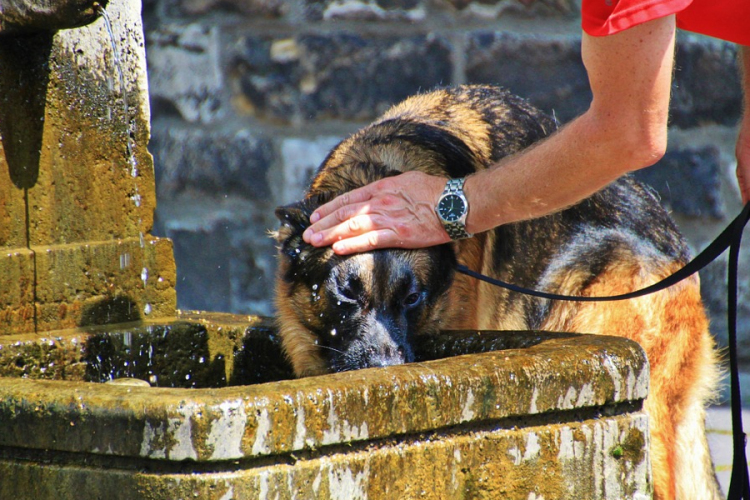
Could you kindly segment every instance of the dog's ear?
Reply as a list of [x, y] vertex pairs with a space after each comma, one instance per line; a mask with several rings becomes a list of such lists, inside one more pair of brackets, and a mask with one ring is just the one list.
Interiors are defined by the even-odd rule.
[[309, 218], [312, 213], [320, 204], [318, 199], [306, 198], [304, 200], [277, 208], [275, 214], [281, 223], [279, 229], [272, 234], [278, 244], [281, 278], [288, 282], [292, 282], [312, 276], [316, 276], [325, 271], [325, 264], [332, 253], [330, 247], [317, 248], [305, 242], [302, 237], [303, 232], [310, 225]]
[[329, 192], [325, 192], [309, 196], [300, 201], [290, 204], [278, 207], [275, 211], [275, 215], [280, 221], [282, 226], [278, 233], [285, 233], [276, 237], [277, 241], [281, 242], [280, 237], [284, 238], [297, 233], [301, 234], [310, 224], [309, 219], [315, 209], [333, 199], [335, 194]]
[[309, 218], [314, 209], [310, 207], [308, 200], [304, 200], [287, 205], [276, 207], [275, 214], [281, 223], [281, 227], [279, 230], [279, 234], [276, 239], [280, 242], [285, 239], [294, 234], [301, 234], [310, 224]]
[[278, 207], [275, 211], [275, 215], [280, 221], [280, 228], [272, 235], [279, 245], [280, 254], [285, 255], [293, 260], [302, 259], [310, 252], [316, 252], [315, 248], [304, 242], [302, 234], [310, 225], [310, 217], [315, 209], [333, 198], [330, 192], [308, 197], [302, 200], [291, 204]]
[[309, 218], [313, 210], [307, 200], [302, 201], [279, 207], [275, 210], [275, 215], [280, 221], [280, 227], [272, 235], [279, 245], [278, 249], [280, 253], [294, 260], [305, 250], [309, 247], [303, 240], [302, 235], [305, 229], [310, 225]]

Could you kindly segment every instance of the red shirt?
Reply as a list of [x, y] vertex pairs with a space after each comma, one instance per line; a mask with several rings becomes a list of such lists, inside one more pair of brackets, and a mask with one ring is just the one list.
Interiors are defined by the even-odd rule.
[[648, 21], [669, 15], [675, 14], [677, 27], [740, 44], [750, 46], [750, 1], [746, 0], [582, 0], [582, 27], [585, 32], [593, 36], [602, 36], [612, 34]]

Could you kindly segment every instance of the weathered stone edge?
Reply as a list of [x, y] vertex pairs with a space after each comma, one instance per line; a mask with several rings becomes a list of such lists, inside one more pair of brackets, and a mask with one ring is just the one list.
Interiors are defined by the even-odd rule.
[[130, 457], [172, 460], [222, 461], [284, 453], [419, 432], [473, 422], [483, 422], [512, 417], [603, 406], [646, 398], [649, 372], [645, 355], [637, 344], [621, 338], [598, 336], [580, 336], [548, 340], [528, 349], [492, 352], [382, 369], [364, 370], [253, 386], [194, 390], [104, 386], [93, 384], [0, 378], [0, 446], [47, 449], [54, 442], [58, 450]]

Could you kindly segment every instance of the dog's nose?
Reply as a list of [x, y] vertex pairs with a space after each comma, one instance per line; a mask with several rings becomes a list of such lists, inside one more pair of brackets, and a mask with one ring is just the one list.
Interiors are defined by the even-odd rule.
[[373, 367], [383, 367], [406, 363], [405, 350], [403, 346], [397, 346], [394, 344], [387, 344], [376, 347], [371, 347], [368, 349], [369, 365]]

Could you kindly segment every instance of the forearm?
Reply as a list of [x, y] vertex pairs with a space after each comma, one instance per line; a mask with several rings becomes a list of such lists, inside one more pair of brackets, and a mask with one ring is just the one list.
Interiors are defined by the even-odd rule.
[[468, 180], [465, 188], [471, 204], [467, 227], [470, 232], [486, 230], [501, 224], [537, 217], [563, 209], [594, 193], [625, 173], [654, 164], [664, 154], [674, 50], [674, 19], [669, 17], [647, 23], [618, 34], [605, 37], [591, 37], [584, 34], [582, 47], [583, 61], [587, 68], [594, 98], [590, 107], [584, 114], [538, 145], [502, 162], [490, 170], [476, 175]]
[[[549, 138], [485, 171], [470, 176], [464, 187], [470, 205], [467, 226], [469, 233], [485, 231], [502, 224], [544, 215], [564, 208], [594, 193], [626, 172], [652, 164], [660, 158], [666, 147], [666, 129], [674, 49], [674, 16], [666, 16], [606, 37], [583, 36], [582, 53], [594, 98], [588, 111]], [[316, 246], [332, 245], [336, 253], [343, 254], [389, 247], [419, 248], [448, 242], [449, 238], [435, 214], [434, 207], [445, 185], [445, 179], [418, 172], [408, 172], [401, 175], [384, 179], [345, 194], [318, 208], [311, 217], [311, 225], [304, 233], [304, 240]]]
[[628, 125], [628, 121], [619, 119], [611, 120], [603, 119], [592, 109], [575, 120], [541, 143], [511, 158], [506, 159], [489, 170], [470, 177], [465, 188], [471, 203], [468, 225], [469, 233], [483, 231], [502, 224], [538, 217], [561, 210], [593, 194], [626, 173], [652, 164], [658, 160], [663, 152], [661, 146], [638, 141], [636, 135], [629, 135], [628, 131], [615, 128], [619, 124]]
[[750, 114], [750, 47], [746, 46], [739, 46], [739, 55], [742, 78], [742, 84], [744, 96], [743, 105], [744, 103], [744, 118], [748, 118]]
[[737, 176], [741, 195], [744, 203], [750, 202], [750, 47], [740, 46], [740, 64], [742, 75], [742, 83], [744, 96], [743, 105], [743, 113], [739, 128], [739, 133], [736, 147], [737, 169]]

